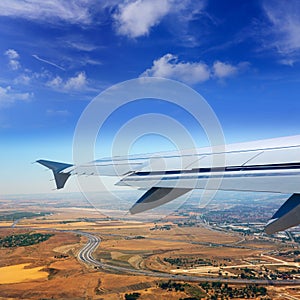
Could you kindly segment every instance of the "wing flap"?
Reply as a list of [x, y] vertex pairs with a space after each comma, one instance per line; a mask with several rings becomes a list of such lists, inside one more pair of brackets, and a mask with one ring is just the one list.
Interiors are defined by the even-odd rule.
[[266, 226], [264, 231], [268, 234], [271, 234], [288, 229], [288, 228], [296, 226], [300, 224], [300, 194], [293, 194], [279, 209], [273, 216], [272, 218]]
[[130, 210], [129, 210], [131, 214], [135, 214], [139, 213], [155, 208], [159, 206], [167, 203], [185, 194], [190, 191], [190, 189], [162, 188], [153, 187], [145, 193], [131, 208]]

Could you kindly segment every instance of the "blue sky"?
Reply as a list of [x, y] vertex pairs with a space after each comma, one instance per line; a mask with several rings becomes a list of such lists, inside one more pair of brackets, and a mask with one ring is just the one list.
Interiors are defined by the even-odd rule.
[[[229, 1], [154, 0], [104, 1], [92, 0], [0, 0], [0, 105], [1, 173], [0, 194], [49, 192], [49, 175], [31, 162], [41, 158], [72, 162], [72, 140], [77, 121], [85, 107], [100, 92], [116, 83], [141, 76], [158, 76], [177, 80], [187, 84], [204, 96], [220, 120], [227, 143], [299, 134], [300, 90], [300, 2], [296, 0], [284, 1], [276, 0]], [[139, 143], [135, 151], [146, 149], [155, 152], [155, 143], [150, 143], [148, 137]], [[170, 143], [160, 140], [162, 147], [168, 148]], [[183, 122], [185, 114], [177, 116]], [[136, 106], [136, 114], [142, 109]]]

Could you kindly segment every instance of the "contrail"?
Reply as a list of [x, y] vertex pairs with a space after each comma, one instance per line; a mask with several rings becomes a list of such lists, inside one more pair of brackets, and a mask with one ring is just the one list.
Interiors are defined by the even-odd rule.
[[62, 70], [65, 71], [65, 68], [62, 67], [54, 63], [44, 59], [40, 58], [38, 55], [34, 54], [32, 56], [36, 59], [45, 63], [49, 64]]

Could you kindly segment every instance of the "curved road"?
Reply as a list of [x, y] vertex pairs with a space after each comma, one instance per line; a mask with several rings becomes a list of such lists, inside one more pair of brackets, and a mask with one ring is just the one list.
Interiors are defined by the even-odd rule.
[[94, 267], [97, 266], [102, 266], [101, 262], [98, 261], [94, 259], [92, 253], [96, 250], [99, 245], [101, 241], [102, 240], [98, 237], [88, 233], [84, 232], [76, 232], [76, 233], [87, 237], [88, 239], [88, 241], [78, 254], [78, 259], [83, 262], [89, 264], [93, 265]]
[[251, 280], [247, 279], [218, 278], [208, 277], [201, 277], [185, 275], [174, 275], [157, 271], [141, 270], [130, 268], [115, 266], [106, 264], [99, 261], [94, 258], [93, 254], [101, 242], [100, 238], [96, 236], [86, 232], [76, 231], [70, 231], [72, 232], [84, 236], [88, 238], [88, 242], [84, 246], [78, 253], [78, 259], [83, 262], [96, 268], [100, 268], [109, 271], [115, 271], [128, 274], [142, 275], [145, 276], [160, 277], [169, 279], [186, 281], [201, 282], [220, 282], [224, 283], [247, 284], [276, 285], [300, 285], [300, 280], [277, 280], [255, 279]]

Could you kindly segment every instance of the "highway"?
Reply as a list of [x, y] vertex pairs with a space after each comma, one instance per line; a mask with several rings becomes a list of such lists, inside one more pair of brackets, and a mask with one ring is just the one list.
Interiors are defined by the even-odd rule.
[[77, 256], [80, 261], [93, 267], [96, 269], [99, 268], [103, 270], [109, 271], [113, 271], [119, 273], [139, 275], [164, 278], [176, 280], [196, 282], [217, 282], [239, 284], [249, 284], [272, 285], [285, 285], [283, 286], [300, 285], [300, 280], [277, 280], [255, 279], [250, 279], [210, 277], [201, 277], [186, 275], [181, 275], [165, 273], [157, 271], [144, 270], [131, 268], [122, 267], [110, 265], [97, 260], [93, 256], [93, 252], [97, 249], [101, 242], [100, 238], [90, 233], [79, 231], [73, 230], [75, 231], [64, 231], [67, 232], [72, 232], [87, 237], [88, 239], [87, 243], [80, 250]]
[[102, 267], [102, 263], [94, 259], [93, 255], [92, 255], [99, 245], [101, 241], [101, 239], [100, 238], [89, 233], [83, 232], [79, 231], [81, 232], [73, 231], [75, 232], [78, 234], [79, 234], [88, 238], [88, 241], [80, 251], [77, 256], [79, 260], [83, 262], [91, 265], [95, 267]]

